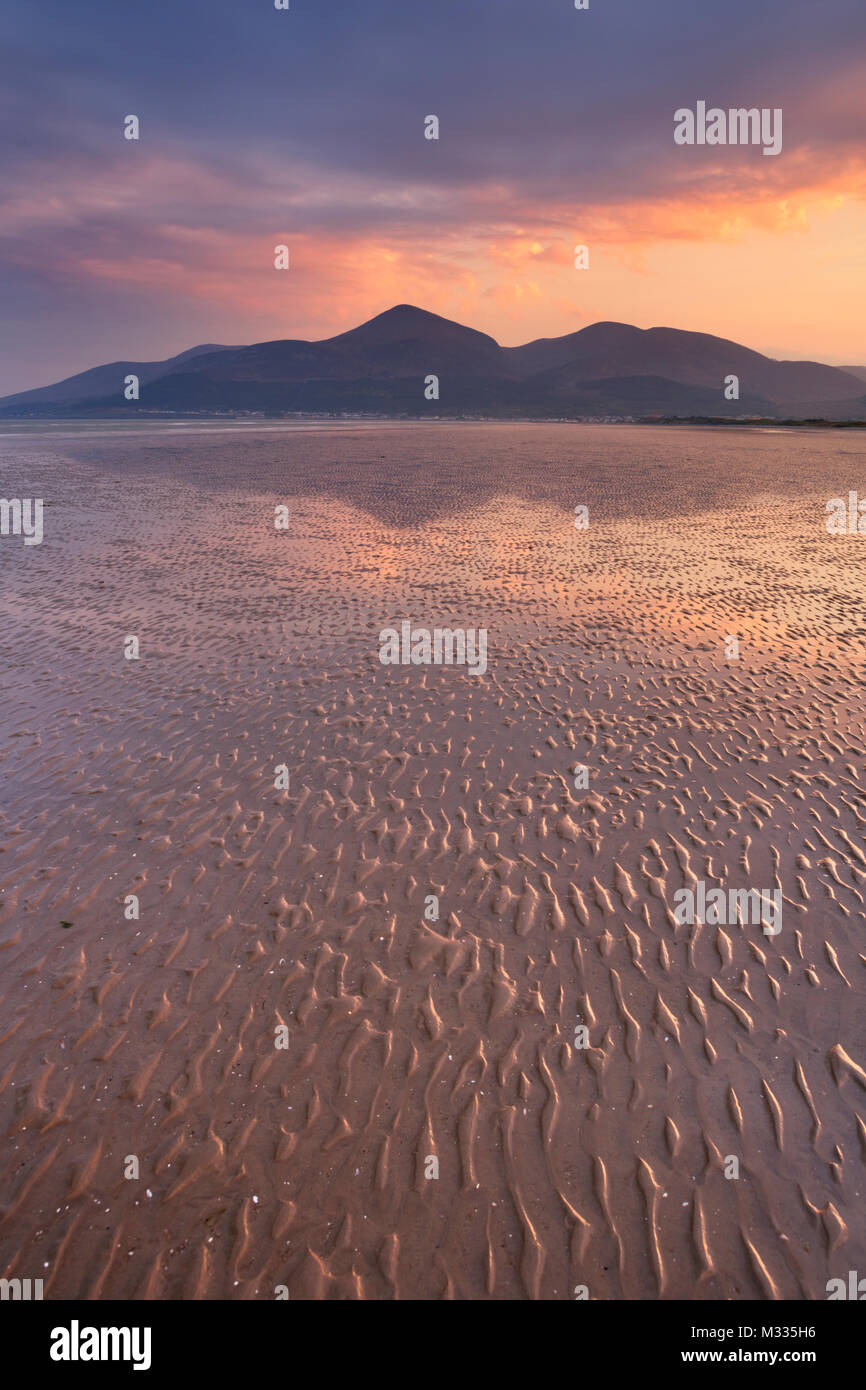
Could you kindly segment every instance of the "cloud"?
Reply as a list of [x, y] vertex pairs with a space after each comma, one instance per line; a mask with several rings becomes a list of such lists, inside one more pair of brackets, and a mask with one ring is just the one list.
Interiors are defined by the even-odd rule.
[[[778, 265], [819, 226], [845, 228], [838, 255], [849, 258], [850, 225], [842, 215], [866, 197], [866, 120], [862, 107], [866, 13], [861, 0], [825, 0], [816, 26], [812, 6], [734, 0], [721, 11], [680, 0], [626, 0], [577, 13], [561, 0], [502, 0], [472, 7], [460, 0], [414, 7], [397, 0], [298, 5], [286, 14], [224, 0], [153, 0], [106, 23], [103, 1], [7, 0], [0, 36], [5, 42], [4, 119], [18, 137], [0, 146], [0, 276], [16, 321], [77, 348], [83, 304], [95, 334], [101, 315], [109, 341], [121, 299], [130, 332], [155, 347], [160, 313], [171, 332], [242, 337], [327, 334], [393, 302], [413, 299], [443, 312], [482, 313], [488, 332], [555, 331], [576, 308], [608, 316], [600, 297], [640, 297], [665, 264], [665, 248], [711, 260], [776, 238]], [[771, 161], [754, 148], [677, 148], [673, 142], [673, 111], [700, 98], [723, 105], [782, 106], [785, 150]], [[580, 241], [591, 247], [593, 280], [575, 285], [572, 248]], [[282, 240], [292, 247], [288, 284], [274, 279], [273, 246]], [[834, 312], [862, 319], [862, 275]], [[711, 289], [695, 273], [694, 312], [714, 312]], [[801, 268], [800, 277], [816, 276], [831, 247], [825, 238]], [[123, 116], [141, 116], [141, 142], [122, 140]], [[439, 142], [423, 140], [423, 118], [434, 111], [442, 122]], [[672, 313], [681, 300], [676, 279], [668, 286]]]

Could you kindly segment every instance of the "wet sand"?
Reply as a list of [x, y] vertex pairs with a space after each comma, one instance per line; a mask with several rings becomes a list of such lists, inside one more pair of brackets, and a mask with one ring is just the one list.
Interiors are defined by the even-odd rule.
[[[45, 497], [44, 544], [1, 539], [4, 690], [0, 752], [0, 1274], [44, 1279], [45, 1298], [261, 1298], [470, 1299], [605, 1299], [825, 1299], [827, 1279], [866, 1269], [866, 1126], [864, 669], [866, 538], [827, 535], [826, 499], [866, 486], [866, 449], [860, 434], [557, 426], [392, 426], [294, 429], [6, 430], [0, 437], [3, 495]], [[488, 670], [380, 665], [378, 633], [402, 622], [488, 629]], [[677, 922], [674, 893], [697, 884], [782, 891], [783, 927]], [[274, 531], [274, 505], [289, 505], [289, 531]], [[123, 660], [126, 635], [140, 636], [140, 660]], [[574, 529], [574, 506], [589, 505], [589, 530]], [[139, 896], [140, 920], [124, 919], [126, 895]], [[574, 788], [574, 765], [589, 768], [589, 788]], [[439, 896], [439, 920], [424, 920], [428, 895]], [[275, 790], [275, 766], [288, 766], [289, 789]]]

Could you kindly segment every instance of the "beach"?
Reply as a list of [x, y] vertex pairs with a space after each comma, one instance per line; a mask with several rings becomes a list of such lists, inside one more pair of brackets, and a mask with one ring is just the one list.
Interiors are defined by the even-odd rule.
[[[44, 498], [43, 543], [0, 540], [4, 687], [0, 752], [0, 1274], [43, 1279], [46, 1299], [825, 1299], [828, 1279], [866, 1270], [866, 1124], [864, 671], [866, 536], [828, 534], [826, 501], [866, 485], [860, 432], [549, 424], [356, 424], [1, 427], [3, 496]], [[403, 625], [486, 632], [485, 667], [380, 660], [380, 634]], [[676, 920], [676, 893], [779, 893], [778, 932], [758, 920]]]

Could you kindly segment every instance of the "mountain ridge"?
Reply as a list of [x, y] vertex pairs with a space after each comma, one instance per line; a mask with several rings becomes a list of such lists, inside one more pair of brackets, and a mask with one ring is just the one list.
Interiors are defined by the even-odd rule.
[[[159, 412], [354, 413], [385, 415], [486, 415], [504, 418], [608, 414], [742, 417], [760, 415], [800, 418], [866, 419], [866, 380], [857, 372], [816, 362], [773, 359], [736, 342], [713, 335], [659, 326], [643, 329], [614, 321], [600, 321], [556, 338], [542, 338], [514, 347], [504, 347], [488, 334], [412, 305], [401, 303], [344, 332], [322, 340], [278, 339], [246, 346], [200, 345], [160, 362], [120, 361], [93, 368], [54, 384], [0, 398], [0, 416]], [[124, 400], [124, 381], [130, 373], [139, 377], [139, 401]], [[739, 379], [739, 399], [725, 400], [726, 381], [733, 375]], [[426, 399], [431, 376], [438, 378], [439, 397]]]

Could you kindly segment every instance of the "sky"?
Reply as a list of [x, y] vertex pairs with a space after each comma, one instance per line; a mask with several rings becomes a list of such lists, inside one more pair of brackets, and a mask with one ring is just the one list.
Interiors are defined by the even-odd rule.
[[[4, 0], [0, 17], [0, 394], [42, 385], [105, 361], [161, 359], [202, 342], [238, 344], [281, 338], [324, 338], [343, 331], [397, 303], [412, 303], [488, 332], [506, 346], [570, 332], [602, 319], [695, 330], [733, 339], [772, 356], [866, 365], [866, 3], [862, 0], [591, 0], [587, 11], [561, 0], [292, 0], [286, 12], [265, 0]], [[711, 107], [782, 108], [784, 148], [773, 158], [754, 145], [676, 145], [673, 112], [703, 100]], [[290, 270], [274, 269], [274, 247], [289, 246]], [[124, 118], [140, 119], [140, 140], [124, 140]], [[440, 119], [439, 141], [423, 138], [427, 115]], [[575, 246], [588, 246], [589, 269], [574, 266]]]

